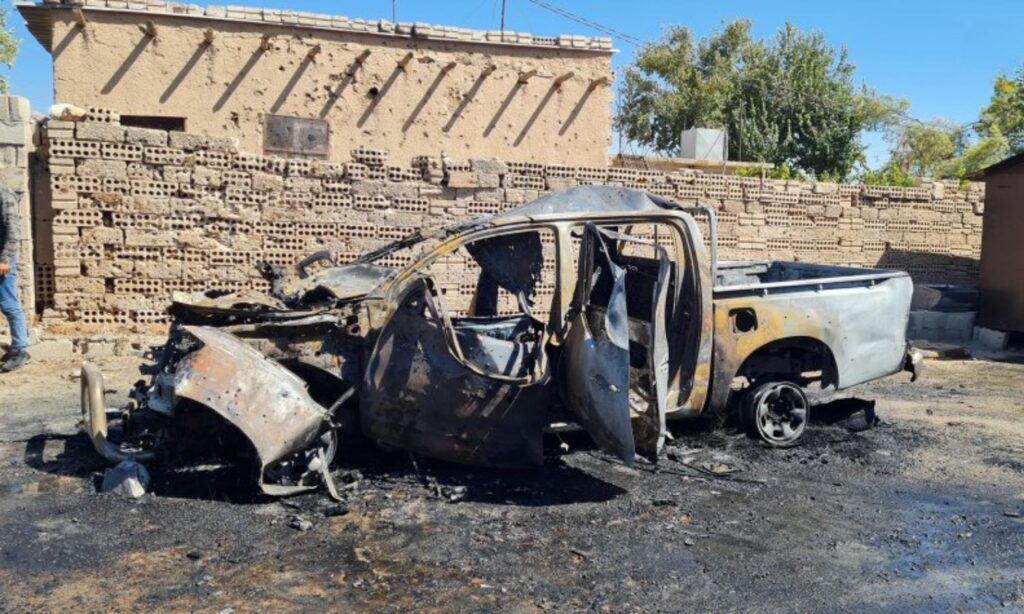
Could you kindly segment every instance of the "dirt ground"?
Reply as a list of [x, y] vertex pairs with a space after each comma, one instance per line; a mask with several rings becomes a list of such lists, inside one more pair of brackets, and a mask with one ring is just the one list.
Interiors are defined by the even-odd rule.
[[[923, 379], [912, 385], [905, 374], [855, 390], [860, 399], [872, 400], [881, 423], [863, 431], [866, 402], [845, 399], [820, 408], [802, 446], [786, 450], [765, 449], [744, 436], [699, 425], [681, 426], [662, 463], [626, 468], [588, 446], [585, 437], [551, 438], [546, 465], [531, 471], [487, 471], [420, 460], [416, 469], [408, 456], [353, 443], [342, 448], [336, 475], [348, 502], [339, 506], [318, 493], [275, 502], [248, 494], [237, 471], [169, 472], [153, 466], [153, 493], [135, 501], [93, 492], [105, 466], [78, 432], [78, 389], [74, 365], [39, 364], [0, 378], [0, 611], [79, 610], [301, 611], [327, 608], [344, 611], [640, 611], [686, 610], [709, 611], [1021, 611], [1024, 599], [1024, 365], [1009, 362], [929, 361]], [[134, 359], [110, 359], [103, 365], [114, 405], [137, 377]]]

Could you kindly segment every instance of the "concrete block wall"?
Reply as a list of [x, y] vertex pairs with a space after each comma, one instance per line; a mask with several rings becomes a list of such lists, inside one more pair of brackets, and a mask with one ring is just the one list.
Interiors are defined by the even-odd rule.
[[[17, 96], [0, 96], [0, 183], [14, 191], [20, 199], [22, 210], [21, 247], [18, 258], [18, 284], [20, 297], [30, 324], [33, 320], [35, 299], [33, 250], [29, 188], [29, 162], [34, 149], [33, 141], [34, 125], [28, 100]], [[6, 320], [0, 316], [0, 338], [4, 344], [9, 340]]]
[[719, 216], [721, 259], [782, 259], [909, 270], [918, 281], [974, 285], [980, 248], [983, 186], [937, 182], [909, 188], [803, 183], [682, 171], [670, 172], [621, 168], [562, 166], [499, 160], [458, 160], [426, 156], [397, 160], [384, 151], [357, 148], [346, 163], [276, 158], [240, 151], [232, 139], [121, 126], [113, 111], [93, 110], [84, 122], [48, 121], [45, 140], [51, 193], [52, 286], [39, 297], [46, 325], [115, 329], [164, 323], [163, 311], [172, 292], [214, 289], [263, 292], [268, 286], [253, 267], [260, 260], [288, 266], [317, 249], [331, 249], [341, 262], [425, 227], [434, 227], [519, 206], [548, 191], [583, 184], [614, 184], [642, 189], [675, 199], [683, 205], [711, 205]]

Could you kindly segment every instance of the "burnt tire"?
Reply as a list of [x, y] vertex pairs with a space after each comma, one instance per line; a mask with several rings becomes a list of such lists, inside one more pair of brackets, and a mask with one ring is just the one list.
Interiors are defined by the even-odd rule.
[[760, 384], [749, 391], [743, 400], [740, 410], [742, 423], [749, 434], [760, 439], [769, 446], [783, 448], [795, 445], [806, 429], [810, 412], [810, 404], [803, 389], [795, 383], [786, 381], [777, 381]]

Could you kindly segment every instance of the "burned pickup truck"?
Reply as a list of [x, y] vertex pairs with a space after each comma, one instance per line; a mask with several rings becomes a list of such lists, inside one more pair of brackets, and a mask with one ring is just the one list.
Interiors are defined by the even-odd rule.
[[[86, 364], [82, 376], [84, 421], [98, 451], [110, 460], [160, 458], [183, 449], [244, 449], [255, 459], [263, 492], [282, 495], [319, 486], [337, 450], [339, 432], [361, 433], [379, 445], [455, 462], [496, 467], [540, 465], [546, 430], [584, 428], [599, 447], [631, 465], [637, 454], [654, 461], [669, 434], [667, 421], [731, 411], [748, 431], [773, 446], [791, 446], [807, 428], [810, 405], [805, 389], [843, 389], [904, 370], [916, 371], [920, 358], [904, 340], [913, 285], [907, 273], [787, 262], [718, 263], [713, 211], [685, 208], [655, 195], [616, 187], [581, 187], [546, 196], [521, 208], [433, 232], [423, 231], [352, 261], [304, 275], [311, 262], [301, 263], [298, 280], [264, 264], [274, 289], [267, 295], [209, 293], [174, 298], [170, 339], [117, 416], [116, 438], [109, 434], [101, 373]], [[708, 223], [709, 244], [706, 248], [698, 218]]]

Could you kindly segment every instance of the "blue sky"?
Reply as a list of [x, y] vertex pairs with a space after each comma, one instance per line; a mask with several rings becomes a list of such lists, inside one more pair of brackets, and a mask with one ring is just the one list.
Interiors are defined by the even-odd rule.
[[[789, 20], [802, 29], [822, 32], [833, 45], [845, 44], [860, 80], [882, 92], [909, 100], [912, 115], [923, 119], [942, 118], [957, 122], [972, 121], [989, 98], [994, 76], [1024, 67], [1024, 49], [1019, 32], [1024, 21], [1024, 0], [1003, 0], [968, 3], [949, 0], [777, 0], [677, 0], [673, 1], [633, 0], [627, 2], [588, 0], [545, 0], [552, 4], [644, 40], [658, 37], [666, 25], [688, 25], [699, 37], [720, 28], [723, 22], [742, 17], [752, 20], [757, 36], [769, 36]], [[485, 29], [498, 29], [501, 0], [396, 0], [398, 19]], [[22, 17], [12, 12], [8, 21], [24, 44], [9, 77], [13, 93], [29, 97], [34, 109], [45, 111], [53, 100], [49, 57], [24, 28]], [[549, 35], [563, 33], [600, 34], [523, 0], [507, 0], [506, 29]], [[340, 0], [332, 2], [265, 0], [231, 0], [243, 5], [275, 7], [377, 19], [391, 17], [392, 0]], [[887, 147], [876, 134], [865, 137], [870, 161], [875, 165], [886, 159]], [[617, 40], [619, 52], [614, 61], [617, 71], [632, 60], [633, 48]]]

